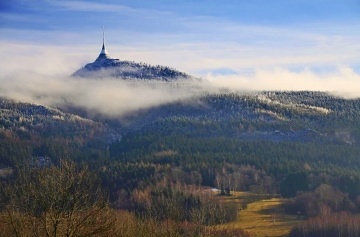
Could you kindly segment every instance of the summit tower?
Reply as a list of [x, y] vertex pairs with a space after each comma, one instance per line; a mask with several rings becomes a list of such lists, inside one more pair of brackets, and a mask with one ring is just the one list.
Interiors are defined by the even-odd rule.
[[104, 59], [108, 59], [110, 58], [106, 49], [105, 44], [105, 38], [104, 27], [103, 30], [103, 42], [101, 51], [98, 57], [95, 61], [98, 61]]

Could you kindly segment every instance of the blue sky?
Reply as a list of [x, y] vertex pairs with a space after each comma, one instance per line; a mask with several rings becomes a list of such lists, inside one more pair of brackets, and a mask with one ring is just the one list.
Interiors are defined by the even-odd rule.
[[317, 75], [338, 72], [339, 67], [349, 68], [357, 74], [360, 70], [360, 0], [225, 0], [199, 0], [195, 1], [185, 0], [121, 0], [117, 1], [105, 0], [74, 1], [66, 0], [14, 0], [8, 1], [0, 0], [0, 52], [1, 62], [0, 70], [16, 70], [31, 65], [31, 70], [40, 63], [43, 67], [38, 71], [44, 71], [68, 74], [85, 63], [93, 61], [100, 51], [102, 36], [102, 27], [105, 26], [108, 53], [115, 58], [167, 65], [195, 75], [207, 78], [233, 76], [243, 76], [261, 70], [271, 70], [280, 69], [292, 72], [311, 72]]

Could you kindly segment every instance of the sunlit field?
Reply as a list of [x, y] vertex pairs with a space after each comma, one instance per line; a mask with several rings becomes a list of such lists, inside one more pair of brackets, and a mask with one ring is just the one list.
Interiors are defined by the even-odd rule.
[[[238, 221], [226, 224], [224, 225], [230, 228], [240, 228], [248, 232], [255, 237], [265, 237], [263, 236], [274, 237], [287, 236], [292, 227], [296, 226], [297, 224], [301, 222], [301, 217], [293, 215], [289, 215], [285, 214], [282, 205], [285, 199], [277, 198], [270, 198], [272, 199], [259, 200], [254, 202], [247, 205], [247, 208], [242, 210], [241, 205], [239, 205]], [[261, 195], [257, 195], [248, 193], [236, 193], [234, 196], [226, 198], [226, 202], [237, 202], [239, 203], [243, 200], [251, 201], [250, 198], [261, 198]]]

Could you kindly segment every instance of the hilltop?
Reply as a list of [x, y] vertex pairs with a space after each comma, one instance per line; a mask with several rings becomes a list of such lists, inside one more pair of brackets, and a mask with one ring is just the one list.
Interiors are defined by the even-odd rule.
[[166, 66], [159, 66], [161, 65], [153, 66], [148, 64], [116, 59], [110, 57], [106, 50], [104, 42], [103, 43], [102, 49], [97, 59], [93, 62], [87, 64], [83, 67], [74, 72], [72, 76], [76, 77], [93, 78], [99, 79], [104, 78], [109, 78], [124, 79], [128, 80], [132, 79], [149, 80], [173, 81], [180, 80], [184, 80], [195, 79], [195, 78], [185, 73], [171, 68]]

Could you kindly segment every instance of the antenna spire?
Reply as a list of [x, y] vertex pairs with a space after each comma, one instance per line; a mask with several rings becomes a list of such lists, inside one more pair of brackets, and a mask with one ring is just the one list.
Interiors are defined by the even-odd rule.
[[105, 39], [104, 26], [103, 27], [103, 47], [105, 44]]
[[107, 57], [107, 52], [105, 46], [105, 36], [104, 25], [103, 27], [103, 42], [102, 49], [100, 53], [99, 58], [105, 58], [103, 57], [107, 58], [108, 56]]

